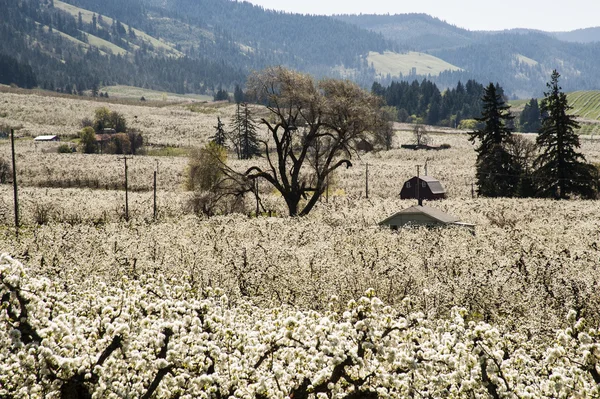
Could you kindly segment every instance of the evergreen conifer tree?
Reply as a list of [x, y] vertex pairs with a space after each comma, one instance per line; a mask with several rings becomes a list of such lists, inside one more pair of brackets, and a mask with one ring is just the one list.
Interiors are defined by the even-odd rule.
[[236, 84], [235, 86], [234, 93], [234, 101], [239, 104], [245, 101], [245, 94], [239, 85]]
[[541, 126], [541, 115], [539, 105], [537, 99], [532, 98], [525, 106], [520, 116], [519, 123], [521, 132], [537, 132]]
[[580, 147], [579, 138], [575, 132], [579, 126], [574, 115], [569, 115], [568, 111], [573, 108], [568, 104], [567, 97], [558, 84], [560, 75], [555, 69], [547, 86], [549, 91], [544, 93], [545, 97], [541, 102], [542, 124], [536, 142], [540, 150], [540, 154], [537, 158], [534, 165], [536, 169], [535, 173], [538, 183], [538, 195], [545, 197], [553, 197], [557, 199], [566, 199], [571, 194], [579, 195], [585, 198], [592, 198], [596, 195], [594, 182], [595, 168], [591, 165], [586, 163], [583, 155], [575, 150]]
[[235, 148], [238, 159], [248, 159], [260, 155], [259, 144], [256, 131], [256, 125], [253, 118], [252, 112], [247, 103], [237, 104], [236, 112], [231, 122], [232, 128], [230, 134], [231, 140]]
[[259, 142], [258, 141], [255, 122], [253, 118], [252, 111], [246, 102], [242, 104], [243, 109], [242, 128], [242, 135], [240, 139], [241, 157], [243, 159], [249, 159], [256, 156], [260, 156]]
[[477, 154], [476, 169], [476, 176], [479, 195], [491, 197], [513, 196], [517, 193], [520, 174], [520, 168], [518, 163], [507, 149], [507, 145], [510, 141], [512, 136], [512, 129], [507, 126], [514, 117], [510, 115], [509, 110], [497, 88], [492, 82], [485, 88], [482, 100], [483, 109], [481, 117], [475, 119], [484, 125], [483, 127], [471, 133], [469, 140], [474, 144], [476, 139], [480, 142], [476, 150]]
[[210, 136], [211, 141], [218, 145], [222, 147], [226, 147], [227, 145], [226, 146], [227, 137], [224, 129], [224, 125], [221, 121], [219, 116], [218, 121], [217, 126], [214, 126], [215, 130], [215, 134], [211, 137]]
[[230, 122], [231, 129], [229, 133], [230, 140], [232, 143], [236, 153], [238, 159], [241, 159], [241, 140], [243, 124], [242, 118], [242, 113], [240, 107], [240, 103], [236, 103], [236, 111], [232, 118]]

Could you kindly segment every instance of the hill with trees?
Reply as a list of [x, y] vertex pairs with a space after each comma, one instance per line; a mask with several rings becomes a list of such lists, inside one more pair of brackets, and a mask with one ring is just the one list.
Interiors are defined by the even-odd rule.
[[[460, 81], [499, 82], [509, 97], [529, 98], [542, 95], [546, 78], [553, 69], [560, 70], [565, 91], [600, 89], [600, 76], [595, 67], [600, 59], [600, 42], [595, 41], [598, 31], [591, 29], [564, 33], [517, 30], [498, 32], [469, 31], [424, 14], [380, 15], [340, 15], [333, 17], [295, 14], [268, 10], [250, 3], [227, 0], [111, 0], [100, 2], [89, 0], [0, 0], [3, 17], [0, 21], [0, 83], [29, 87], [35, 86], [72, 93], [81, 93], [98, 87], [117, 84], [178, 93], [214, 94], [219, 91], [231, 93], [236, 85], [243, 87], [249, 72], [274, 65], [280, 65], [320, 77], [348, 78], [367, 88], [376, 80], [384, 86], [406, 78], [432, 81], [442, 89], [453, 87]], [[397, 60], [408, 63], [399, 68]]]
[[[445, 71], [437, 76], [421, 75], [416, 78], [429, 78], [442, 87], [448, 87], [456, 84], [459, 80], [464, 82], [472, 79], [482, 82], [499, 82], [510, 97], [524, 98], [542, 95], [547, 77], [555, 69], [559, 70], [563, 78], [563, 86], [566, 91], [600, 88], [600, 77], [595, 66], [600, 60], [600, 44], [596, 30], [592, 28], [570, 32], [546, 32], [524, 29], [501, 31], [471, 31], [451, 25], [439, 19], [423, 14], [403, 14], [399, 15], [339, 15], [335, 18], [381, 34], [388, 39], [393, 40], [401, 46], [411, 50], [425, 52], [462, 69], [453, 71]], [[381, 82], [388, 85], [393, 76]]]

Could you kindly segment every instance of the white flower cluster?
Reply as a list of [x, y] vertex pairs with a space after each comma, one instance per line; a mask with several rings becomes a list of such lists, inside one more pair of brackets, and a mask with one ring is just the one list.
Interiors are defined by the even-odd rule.
[[600, 393], [600, 334], [575, 313], [569, 314], [569, 327], [556, 332], [554, 339], [547, 340], [516, 334], [503, 334], [496, 327], [482, 322], [466, 321], [467, 311], [455, 307], [447, 319], [429, 320], [422, 313], [410, 311], [410, 300], [404, 300], [405, 313], [383, 304], [371, 289], [364, 296], [343, 306], [333, 297], [328, 311], [318, 312], [289, 307], [260, 308], [245, 301], [233, 301], [217, 289], [198, 290], [174, 280], [144, 277], [134, 280], [123, 278], [117, 283], [65, 291], [61, 283], [30, 275], [27, 269], [7, 255], [1, 255], [0, 263], [0, 397], [29, 398], [56, 397], [72, 392], [86, 393], [95, 398], [359, 398], [427, 397], [432, 398], [549, 398], [598, 397]]

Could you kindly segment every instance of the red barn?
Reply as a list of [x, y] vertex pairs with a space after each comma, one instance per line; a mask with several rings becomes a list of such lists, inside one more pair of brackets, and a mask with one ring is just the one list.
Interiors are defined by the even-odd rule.
[[430, 176], [415, 176], [404, 183], [400, 195], [401, 199], [414, 199], [433, 200], [437, 200], [446, 198], [446, 192], [440, 181]]

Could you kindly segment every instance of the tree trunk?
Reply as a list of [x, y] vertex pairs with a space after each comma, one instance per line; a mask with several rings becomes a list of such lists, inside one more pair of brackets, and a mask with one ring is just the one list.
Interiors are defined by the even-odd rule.
[[289, 215], [292, 216], [298, 216], [298, 205], [300, 200], [300, 196], [292, 194], [285, 194], [284, 198], [288, 207]]

